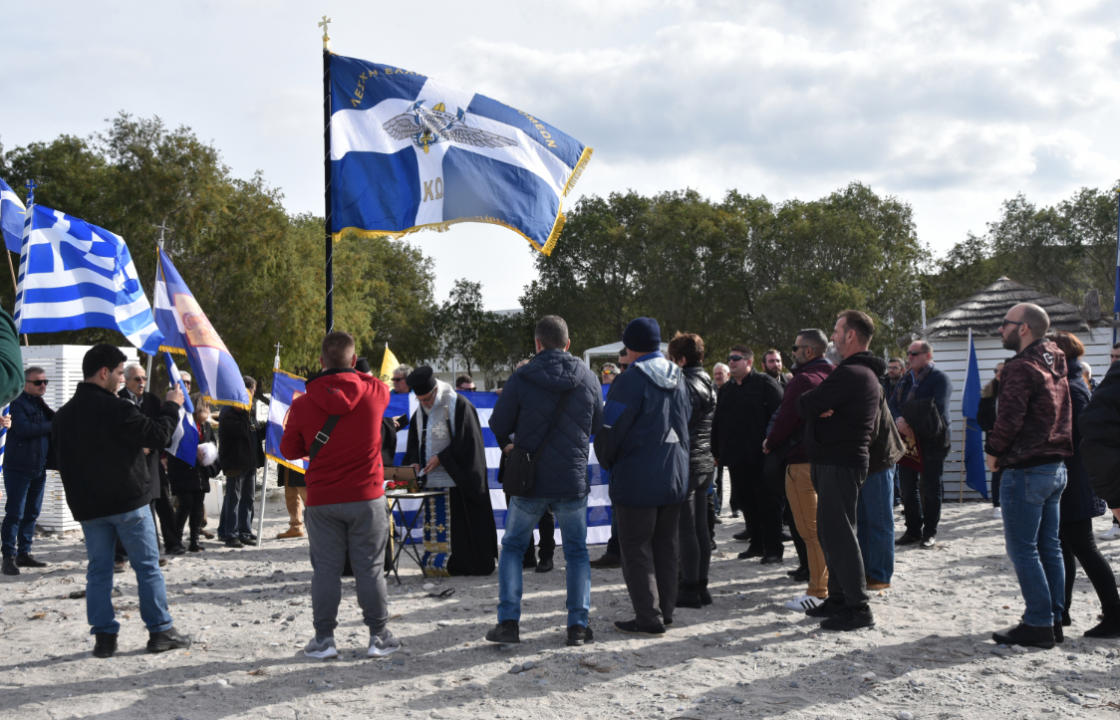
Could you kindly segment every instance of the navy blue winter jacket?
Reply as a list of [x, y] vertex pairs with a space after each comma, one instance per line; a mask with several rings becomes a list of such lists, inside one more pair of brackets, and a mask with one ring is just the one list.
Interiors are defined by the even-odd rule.
[[[492, 411], [489, 425], [502, 449], [513, 440], [517, 446], [538, 454], [536, 465], [536, 481], [532, 497], [557, 498], [585, 497], [589, 492], [588, 465], [590, 438], [602, 425], [603, 409], [600, 384], [590, 369], [581, 361], [562, 349], [543, 350], [509, 378]], [[554, 428], [549, 432], [548, 427], [558, 403], [566, 392], [570, 392]]]
[[681, 369], [658, 353], [650, 353], [640, 358], [611, 384], [604, 410], [603, 428], [595, 437], [595, 449], [600, 464], [610, 471], [610, 495], [612, 502], [625, 506], [656, 507], [683, 501], [687, 494], [689, 474], [689, 423], [691, 407]]
[[31, 396], [24, 391], [11, 402], [10, 412], [12, 423], [9, 432], [3, 459], [3, 468], [8, 471], [38, 476], [44, 472], [47, 458], [52, 421], [54, 413], [41, 398]]

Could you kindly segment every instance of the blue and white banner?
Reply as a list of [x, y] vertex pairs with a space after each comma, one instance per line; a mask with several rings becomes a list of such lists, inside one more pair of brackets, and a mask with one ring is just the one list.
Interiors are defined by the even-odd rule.
[[14, 318], [20, 333], [44, 333], [83, 329], [94, 327], [119, 330], [136, 348], [155, 356], [163, 339], [153, 317], [151, 307], [143, 291], [127, 246], [120, 236], [67, 214], [34, 204], [28, 211], [20, 262]]
[[3, 236], [3, 241], [8, 251], [16, 253], [20, 252], [26, 208], [18, 196], [4, 180], [0, 177], [0, 232]]
[[343, 231], [354, 230], [371, 235], [397, 235], [427, 227], [443, 228], [450, 223], [468, 221], [496, 223], [519, 233], [542, 253], [549, 255], [564, 224], [561, 205], [591, 155], [592, 149], [534, 116], [475, 93], [448, 88], [416, 72], [333, 54], [330, 59], [331, 113], [331, 230], [337, 238]]
[[248, 410], [251, 403], [240, 368], [162, 248], [158, 250], [159, 265], [153, 303], [155, 320], [164, 338], [160, 350], [187, 355], [197, 386], [210, 403], [216, 405], [230, 405]]
[[199, 440], [199, 432], [193, 416], [194, 407], [189, 394], [182, 382], [181, 375], [170, 353], [162, 352], [172, 384], [183, 392], [184, 400], [179, 412], [180, 416], [179, 423], [166, 450], [182, 461], [193, 467], [196, 463]]
[[[499, 541], [504, 532], [506, 501], [501, 485], [496, 481], [501, 453], [496, 440], [488, 425], [490, 416], [498, 397], [498, 393], [457, 391], [471, 401], [477, 410], [482, 431], [488, 468], [487, 478]], [[279, 447], [288, 410], [293, 399], [305, 391], [303, 378], [275, 370], [266, 438], [266, 455], [277, 462], [302, 471], [306, 470], [306, 461], [289, 462], [280, 455]], [[606, 474], [600, 468], [592, 446], [589, 458], [588, 473], [591, 490], [588, 500], [588, 528], [587, 543], [592, 544], [606, 543], [610, 536], [611, 513]], [[409, 542], [422, 542], [422, 523], [413, 522], [413, 514], [419, 509], [420, 500], [402, 499], [399, 505], [401, 511], [395, 518], [399, 527], [413, 527]], [[384, 416], [412, 415], [417, 407], [415, 394], [392, 394]], [[401, 464], [407, 447], [408, 428], [398, 431], [395, 463]], [[562, 544], [558, 527], [555, 532], [556, 545]]]

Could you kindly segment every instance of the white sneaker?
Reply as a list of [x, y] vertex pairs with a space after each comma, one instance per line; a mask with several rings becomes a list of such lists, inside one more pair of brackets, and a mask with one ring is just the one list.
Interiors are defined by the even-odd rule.
[[319, 659], [328, 659], [338, 657], [338, 653], [333, 636], [321, 639], [314, 637], [308, 642], [303, 651], [306, 656]]
[[1120, 525], [1112, 524], [1108, 530], [1099, 536], [1100, 539], [1105, 540], [1111, 540], [1120, 538]]
[[800, 612], [805, 612], [810, 609], [820, 606], [824, 601], [821, 599], [807, 594], [803, 594], [792, 599], [783, 604], [788, 609]]
[[400, 641], [386, 628], [381, 633], [371, 636], [371, 641], [367, 653], [367, 657], [385, 657], [400, 649], [401, 645]]
[[1002, 519], [1002, 513], [1000, 507], [994, 507], [992, 511], [992, 519], [998, 520]]

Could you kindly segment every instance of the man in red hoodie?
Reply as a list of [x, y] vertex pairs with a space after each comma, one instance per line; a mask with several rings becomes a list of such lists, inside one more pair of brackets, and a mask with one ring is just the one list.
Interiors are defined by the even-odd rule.
[[358, 600], [371, 635], [367, 656], [382, 657], [399, 649], [400, 643], [387, 628], [388, 613], [386, 585], [382, 569], [389, 528], [383, 485], [383, 467], [381, 457], [381, 420], [389, 400], [389, 389], [376, 378], [355, 371], [355, 342], [350, 334], [335, 331], [324, 336], [320, 360], [323, 371], [307, 381], [305, 394], [293, 400], [281, 441], [281, 453], [290, 460], [311, 456], [306, 476], [307, 502], [305, 517], [312, 567], [312, 601], [315, 636], [303, 650], [307, 656], [325, 659], [338, 656], [333, 636], [341, 593], [340, 580], [347, 549], [355, 577]]

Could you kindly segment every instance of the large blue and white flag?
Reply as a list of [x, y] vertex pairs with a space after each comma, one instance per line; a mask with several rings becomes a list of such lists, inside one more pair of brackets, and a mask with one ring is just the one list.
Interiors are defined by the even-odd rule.
[[331, 127], [331, 230], [336, 238], [344, 231], [354, 230], [371, 235], [397, 235], [428, 227], [443, 228], [454, 222], [472, 221], [499, 224], [520, 233], [538, 250], [549, 255], [565, 222], [560, 207], [591, 155], [592, 149], [534, 116], [475, 93], [448, 88], [416, 72], [333, 54], [330, 59]]
[[251, 401], [238, 365], [164, 251], [159, 249], [159, 267], [153, 301], [155, 320], [164, 338], [160, 350], [186, 355], [194, 373], [197, 386], [211, 404], [234, 406], [249, 410]]
[[173, 387], [177, 387], [183, 392], [184, 400], [179, 412], [180, 419], [166, 450], [182, 461], [193, 467], [196, 463], [199, 440], [199, 431], [193, 416], [194, 407], [189, 394], [182, 382], [181, 375], [170, 353], [162, 352]]
[[118, 330], [136, 347], [148, 354], [155, 355], [163, 339], [153, 317], [151, 307], [143, 291], [127, 246], [120, 236], [67, 214], [34, 204], [28, 211], [20, 262], [14, 318], [20, 333], [43, 333], [83, 329], [94, 327]]
[[26, 209], [19, 197], [4, 180], [0, 177], [0, 232], [3, 236], [4, 244], [10, 252], [20, 253]]
[[982, 433], [977, 420], [981, 393], [981, 383], [975, 346], [970, 328], [969, 335], [969, 351], [964, 390], [962, 397], [962, 414], [966, 421], [964, 456], [966, 472], [966, 484], [978, 492], [983, 498], [988, 499], [987, 478]]
[[[289, 461], [280, 454], [279, 447], [288, 411], [293, 400], [305, 392], [305, 379], [276, 369], [274, 373], [266, 438], [266, 453], [269, 458], [281, 464], [305, 472], [307, 464], [305, 460]], [[497, 479], [501, 452], [496, 439], [489, 427], [489, 417], [498, 398], [498, 393], [457, 391], [471, 401], [477, 410], [482, 431], [486, 457], [488, 484], [499, 540], [503, 534], [506, 511], [506, 497]], [[605, 543], [610, 538], [611, 514], [607, 474], [600, 468], [592, 445], [590, 449], [588, 472], [590, 487], [587, 514], [587, 542], [592, 544]], [[408, 542], [418, 543], [422, 541], [422, 522], [416, 522], [414, 515], [419, 509], [421, 501], [405, 498], [400, 501], [393, 519], [400, 529], [407, 527], [413, 528]], [[389, 405], [383, 414], [387, 417], [412, 414], [419, 407], [414, 394], [391, 394]], [[407, 446], [408, 428], [398, 431], [395, 461], [398, 465], [402, 462]], [[557, 544], [561, 541], [558, 527], [555, 532]]]

